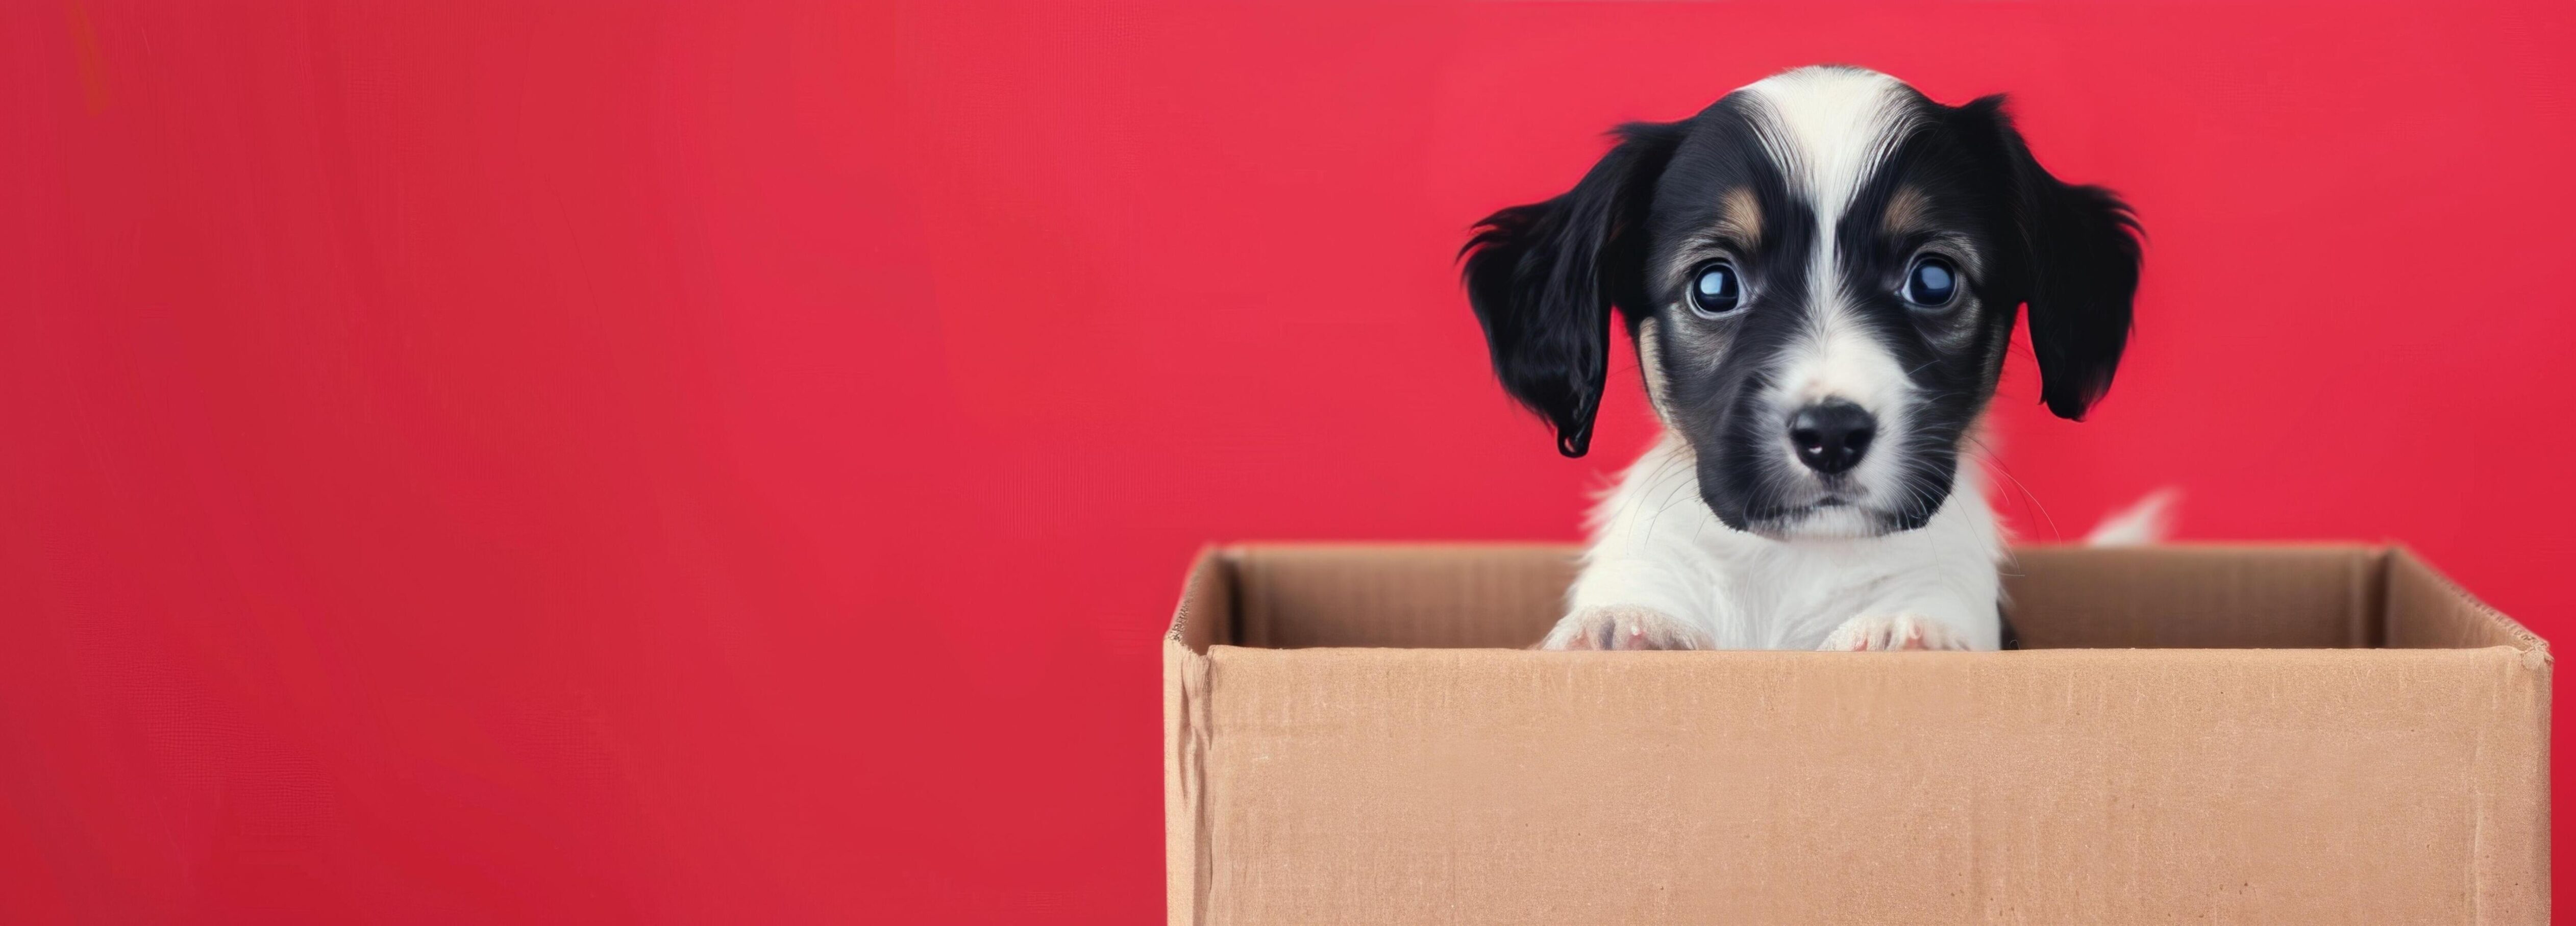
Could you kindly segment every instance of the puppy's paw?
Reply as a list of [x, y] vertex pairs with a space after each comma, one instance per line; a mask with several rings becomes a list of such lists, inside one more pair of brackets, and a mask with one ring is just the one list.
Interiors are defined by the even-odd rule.
[[1919, 615], [1900, 613], [1892, 615], [1863, 615], [1845, 622], [1825, 639], [1818, 649], [1824, 651], [1955, 650], [1970, 650], [1967, 640], [1947, 624]]
[[1632, 606], [1599, 606], [1582, 609], [1562, 619], [1537, 648], [1549, 650], [1677, 650], [1710, 648], [1710, 641], [1701, 631], [1678, 619], [1652, 609]]

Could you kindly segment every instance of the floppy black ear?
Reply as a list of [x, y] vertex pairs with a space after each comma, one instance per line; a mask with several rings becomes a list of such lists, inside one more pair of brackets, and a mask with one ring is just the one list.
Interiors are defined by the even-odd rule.
[[1643, 284], [1643, 224], [1654, 186], [1683, 133], [1680, 124], [1634, 123], [1613, 130], [1619, 141], [1570, 191], [1547, 201], [1503, 209], [1481, 221], [1463, 253], [1466, 292], [1487, 336], [1495, 371], [1509, 394], [1553, 423], [1560, 452], [1570, 458], [1585, 455], [1604, 386], [1611, 307], [1616, 303], [1634, 308]]
[[2133, 300], [2140, 273], [2139, 227], [2131, 208], [2109, 189], [2060, 182], [2035, 161], [2004, 109], [2001, 95], [1977, 99], [1965, 108], [1992, 121], [2016, 200], [2015, 215], [2026, 247], [2030, 284], [2027, 297], [2030, 338], [2041, 371], [2043, 402], [2059, 417], [2078, 421], [2110, 386], [2132, 326]]

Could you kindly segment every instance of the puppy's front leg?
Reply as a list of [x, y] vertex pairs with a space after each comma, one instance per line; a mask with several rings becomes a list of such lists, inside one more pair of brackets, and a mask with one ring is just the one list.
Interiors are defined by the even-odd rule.
[[1681, 620], [1653, 609], [1639, 606], [1613, 605], [1579, 608], [1561, 620], [1537, 648], [1548, 650], [1678, 650], [1711, 648], [1711, 642], [1705, 633]]
[[1858, 616], [1847, 621], [1827, 636], [1818, 649], [1822, 651], [1957, 650], [1969, 650], [1973, 648], [1962, 634], [1942, 621], [1917, 614], [1900, 612], [1895, 614]]

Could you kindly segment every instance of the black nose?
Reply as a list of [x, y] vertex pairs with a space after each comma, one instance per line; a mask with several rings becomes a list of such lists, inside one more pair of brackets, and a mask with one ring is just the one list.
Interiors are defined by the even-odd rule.
[[1856, 466], [1864, 456], [1874, 436], [1875, 424], [1873, 417], [1858, 405], [1842, 400], [1808, 406], [1798, 411], [1790, 420], [1790, 436], [1800, 462], [1822, 474], [1839, 474]]

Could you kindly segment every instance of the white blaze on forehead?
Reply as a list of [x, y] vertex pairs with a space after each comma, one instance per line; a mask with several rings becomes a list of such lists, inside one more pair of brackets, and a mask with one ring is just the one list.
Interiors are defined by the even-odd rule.
[[[1812, 208], [1814, 237], [1807, 267], [1808, 329], [1792, 343], [1771, 398], [1783, 419], [1802, 406], [1833, 398], [1856, 403], [1876, 416], [1883, 448], [1906, 428], [1911, 385], [1896, 357], [1850, 311], [1835, 230], [1861, 187], [1870, 180], [1886, 157], [1916, 127], [1904, 84], [1886, 75], [1853, 68], [1813, 67], [1781, 73], [1745, 88], [1763, 116], [1753, 120], [1769, 156], [1780, 170], [1794, 200]], [[1874, 493], [1894, 490], [1894, 454], [1882, 451], [1867, 454], [1851, 477]]]
[[1782, 401], [1794, 405], [1837, 397], [1857, 403], [1884, 419], [1897, 414], [1908, 384], [1894, 357], [1849, 313], [1836, 228], [1855, 196], [1889, 154], [1915, 126], [1906, 86], [1888, 75], [1856, 68], [1808, 67], [1781, 73], [1745, 88], [1762, 115], [1753, 120], [1769, 156], [1780, 169], [1794, 200], [1813, 210], [1814, 236], [1806, 269], [1809, 329], [1794, 343], [1789, 365], [1778, 381]]
[[1762, 141], [1787, 178], [1791, 191], [1818, 210], [1818, 234], [1829, 237], [1834, 223], [1886, 155], [1912, 130], [1914, 118], [1902, 83], [1886, 75], [1856, 68], [1810, 67], [1784, 72], [1746, 87], [1745, 92], [1760, 104], [1768, 118], [1756, 121]]

